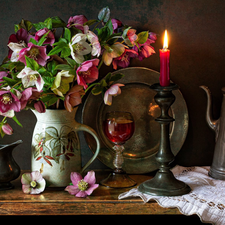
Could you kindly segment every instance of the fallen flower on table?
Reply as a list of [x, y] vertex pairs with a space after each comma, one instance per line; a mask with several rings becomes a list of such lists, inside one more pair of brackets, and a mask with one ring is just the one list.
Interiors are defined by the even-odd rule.
[[96, 180], [94, 171], [89, 171], [85, 177], [83, 178], [80, 173], [74, 172], [72, 172], [70, 176], [72, 183], [72, 185], [67, 186], [64, 191], [68, 191], [71, 195], [75, 195], [77, 197], [87, 197], [87, 195], [91, 195], [94, 190], [100, 185], [96, 184], [95, 185]]
[[39, 194], [44, 191], [46, 184], [46, 183], [45, 179], [44, 179], [39, 171], [33, 171], [35, 172], [28, 173], [24, 173], [21, 178], [22, 188], [23, 192], [26, 194]]

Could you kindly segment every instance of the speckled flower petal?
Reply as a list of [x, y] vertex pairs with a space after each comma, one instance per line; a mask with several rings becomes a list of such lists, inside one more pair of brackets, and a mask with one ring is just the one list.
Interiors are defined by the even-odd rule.
[[22, 185], [22, 189], [25, 194], [29, 194], [31, 192], [31, 188], [30, 185]]
[[32, 178], [31, 173], [24, 173], [21, 178], [21, 183], [24, 185], [30, 185], [30, 183], [32, 180]]

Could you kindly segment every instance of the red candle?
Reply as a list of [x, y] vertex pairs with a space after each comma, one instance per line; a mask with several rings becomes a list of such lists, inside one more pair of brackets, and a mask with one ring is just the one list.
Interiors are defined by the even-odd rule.
[[167, 30], [165, 30], [164, 42], [163, 49], [161, 49], [159, 50], [160, 54], [160, 85], [163, 86], [169, 86], [170, 84], [169, 64], [170, 56], [170, 50], [168, 48], [168, 43]]

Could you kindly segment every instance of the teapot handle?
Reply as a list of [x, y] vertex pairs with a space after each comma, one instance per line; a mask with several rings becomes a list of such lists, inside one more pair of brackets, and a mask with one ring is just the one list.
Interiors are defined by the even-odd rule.
[[91, 159], [87, 162], [85, 166], [82, 168], [81, 173], [82, 174], [87, 167], [91, 165], [91, 164], [97, 157], [100, 151], [100, 142], [98, 138], [97, 133], [90, 127], [86, 125], [78, 123], [76, 129], [78, 131], [83, 131], [87, 132], [93, 136], [97, 144], [97, 146], [94, 154]]

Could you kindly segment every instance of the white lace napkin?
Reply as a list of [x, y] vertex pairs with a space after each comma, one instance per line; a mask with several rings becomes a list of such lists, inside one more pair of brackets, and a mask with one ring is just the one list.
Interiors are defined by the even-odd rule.
[[190, 193], [182, 196], [171, 197], [153, 196], [139, 192], [137, 188], [134, 188], [127, 192], [120, 194], [118, 198], [121, 199], [129, 197], [141, 197], [145, 203], [151, 200], [156, 200], [160, 206], [168, 208], [175, 207], [179, 209], [182, 214], [188, 215], [197, 214], [200, 218], [202, 222], [210, 223], [218, 225], [225, 225], [225, 181], [220, 180], [216, 180], [208, 176], [209, 167], [187, 167], [175, 166], [172, 170], [176, 178], [184, 182], [190, 186], [192, 190]]

